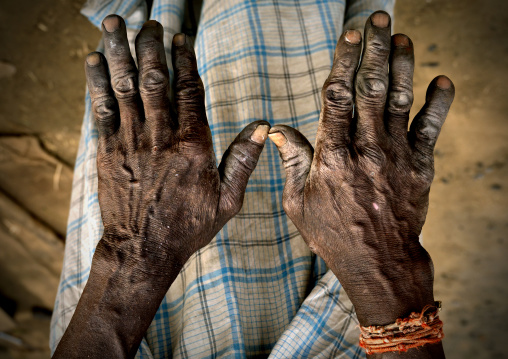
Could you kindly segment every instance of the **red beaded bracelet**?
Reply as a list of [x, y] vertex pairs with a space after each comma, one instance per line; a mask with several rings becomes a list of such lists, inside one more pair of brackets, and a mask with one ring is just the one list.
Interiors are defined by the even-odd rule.
[[438, 313], [441, 308], [441, 302], [435, 302], [435, 304], [424, 307], [421, 313], [413, 312], [407, 318], [397, 319], [394, 323], [383, 326], [376, 326], [360, 327], [361, 331], [360, 338], [360, 346], [365, 349], [367, 354], [381, 353], [398, 351], [403, 353], [409, 349], [418, 347], [427, 344], [437, 343], [441, 341], [444, 336], [442, 328], [444, 323], [439, 319]]

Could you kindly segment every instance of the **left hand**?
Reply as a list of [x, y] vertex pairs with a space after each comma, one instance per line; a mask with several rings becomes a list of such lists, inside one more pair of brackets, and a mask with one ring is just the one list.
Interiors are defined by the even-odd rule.
[[409, 114], [413, 99], [412, 84], [414, 60], [412, 43], [407, 36], [400, 34], [390, 37], [390, 18], [385, 12], [376, 12], [368, 20], [365, 29], [365, 41], [362, 61], [357, 73], [361, 51], [361, 34], [357, 31], [348, 31], [338, 40], [332, 70], [322, 89], [322, 106], [315, 151], [302, 134], [288, 126], [273, 126], [269, 135], [279, 149], [287, 173], [283, 199], [284, 209], [312, 250], [323, 259], [336, 275], [355, 306], [361, 325], [385, 325], [433, 303], [433, 269], [430, 257], [418, 241], [428, 208], [429, 192], [433, 177], [433, 149], [454, 95], [454, 86], [446, 76], [437, 77], [430, 85], [427, 94], [427, 103], [413, 121], [408, 133]]

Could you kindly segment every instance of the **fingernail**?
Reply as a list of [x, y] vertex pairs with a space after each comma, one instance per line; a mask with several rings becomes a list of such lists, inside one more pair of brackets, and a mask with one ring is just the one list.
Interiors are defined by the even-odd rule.
[[185, 44], [186, 42], [186, 35], [182, 33], [177, 33], [179, 34], [174, 35], [174, 37], [173, 41], [176, 46], [181, 46]]
[[384, 12], [378, 12], [374, 14], [373, 14], [371, 18], [371, 21], [374, 26], [381, 28], [385, 28], [389, 25], [389, 21], [390, 19], [388, 14]]
[[88, 55], [86, 59], [87, 65], [91, 67], [97, 66], [101, 61], [100, 55], [98, 53], [94, 52]]
[[262, 144], [265, 142], [270, 128], [268, 125], [259, 125], [254, 131], [251, 136], [251, 140], [257, 143]]
[[444, 90], [446, 90], [450, 88], [451, 86], [451, 82], [447, 77], [442, 75], [437, 79], [436, 85], [440, 88]]
[[361, 34], [359, 31], [355, 30], [347, 30], [345, 36], [346, 41], [352, 44], [356, 44], [360, 43], [361, 39]]
[[153, 20], [150, 20], [146, 21], [143, 25], [143, 27], [156, 27], [158, 23], [157, 21]]
[[120, 28], [120, 19], [118, 16], [114, 15], [110, 15], [104, 19], [103, 22], [104, 27], [106, 31], [111, 33], [114, 32]]
[[280, 147], [284, 146], [287, 142], [287, 140], [285, 136], [280, 132], [275, 132], [273, 133], [269, 133], [268, 136], [273, 143], [278, 147]]
[[409, 45], [409, 39], [406, 35], [400, 34], [396, 34], [398, 35], [394, 35], [394, 43], [396, 47], [408, 47]]

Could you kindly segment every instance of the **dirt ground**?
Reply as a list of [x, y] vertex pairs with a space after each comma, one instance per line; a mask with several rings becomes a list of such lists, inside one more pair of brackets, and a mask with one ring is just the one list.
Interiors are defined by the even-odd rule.
[[[407, 33], [414, 41], [416, 57], [414, 114], [423, 105], [427, 83], [438, 74], [446, 74], [455, 82], [456, 98], [437, 145], [436, 156], [436, 177], [431, 193], [431, 204], [423, 235], [424, 244], [435, 261], [435, 297], [443, 302], [442, 318], [445, 324], [445, 350], [449, 358], [508, 358], [505, 347], [508, 330], [508, 182], [508, 102], [505, 98], [508, 91], [508, 42], [505, 38], [508, 28], [508, 2], [501, 0], [398, 0], [395, 13], [395, 31]], [[6, 210], [0, 204], [0, 233], [14, 207], [33, 222], [34, 231], [43, 231], [60, 254], [70, 195], [70, 185], [84, 108], [85, 81], [83, 67], [84, 56], [97, 45], [101, 35], [79, 12], [84, 0], [19, 0], [0, 2], [0, 194]], [[48, 358], [49, 318], [54, 288], [48, 283], [46, 293], [26, 295], [27, 287], [16, 286], [22, 275], [35, 272], [16, 270], [12, 256], [0, 254], [0, 335], [4, 332], [23, 339], [26, 345], [21, 346], [0, 336], [0, 358]], [[52, 274], [52, 283], [57, 283], [58, 275]], [[14, 234], [12, 226], [5, 228]]]

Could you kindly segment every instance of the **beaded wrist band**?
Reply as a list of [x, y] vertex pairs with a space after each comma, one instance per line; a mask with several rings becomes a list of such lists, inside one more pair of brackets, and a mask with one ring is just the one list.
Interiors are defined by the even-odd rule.
[[376, 326], [360, 327], [361, 331], [360, 338], [360, 347], [364, 348], [367, 354], [381, 353], [398, 351], [403, 353], [409, 349], [429, 344], [440, 342], [444, 336], [442, 328], [443, 324], [437, 315], [441, 308], [441, 302], [435, 302], [435, 304], [424, 307], [421, 313], [413, 312], [407, 318], [397, 319], [394, 323], [383, 326]]

